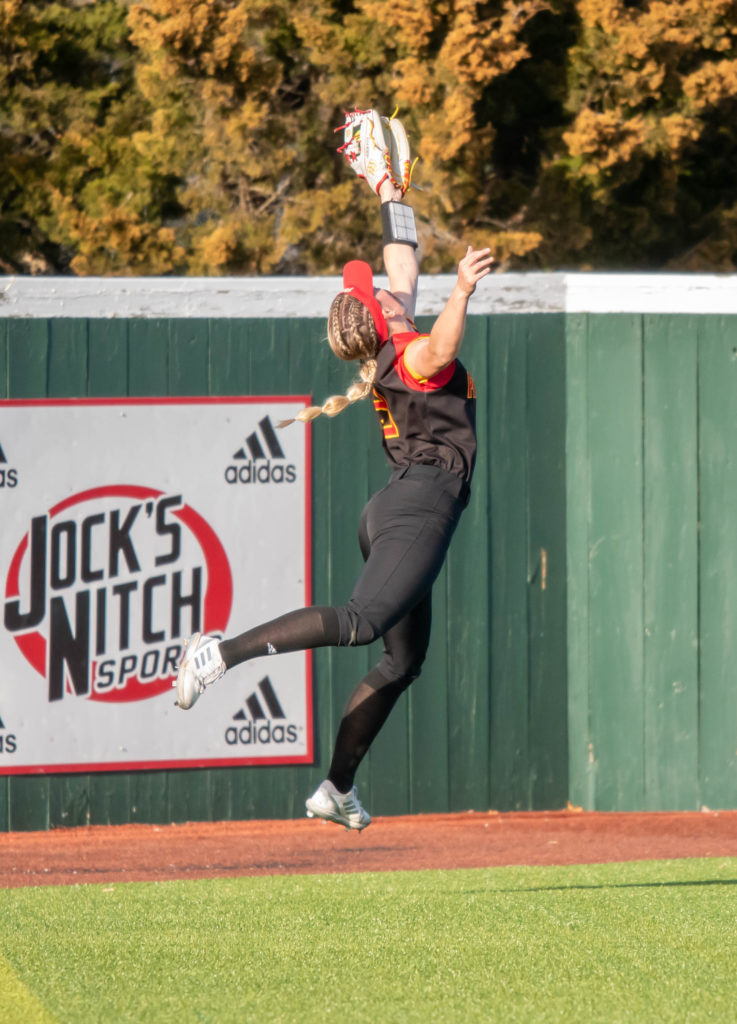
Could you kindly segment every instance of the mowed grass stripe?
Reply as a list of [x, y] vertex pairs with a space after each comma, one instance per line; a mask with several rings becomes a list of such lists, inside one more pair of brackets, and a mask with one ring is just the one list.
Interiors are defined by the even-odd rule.
[[0, 937], [8, 960], [27, 986], [65, 1022], [258, 1022], [280, 1024], [407, 1022], [419, 1024], [485, 1022], [692, 1022], [732, 1020], [737, 1001], [737, 858], [580, 866], [249, 878], [206, 881], [19, 889], [0, 892]]
[[6, 1024], [59, 1024], [58, 1018], [52, 1015], [42, 1004], [30, 989], [23, 983], [6, 959], [0, 955], [0, 1019]]

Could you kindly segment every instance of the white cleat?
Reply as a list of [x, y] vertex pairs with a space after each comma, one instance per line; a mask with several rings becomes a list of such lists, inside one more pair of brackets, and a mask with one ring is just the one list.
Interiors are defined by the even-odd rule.
[[371, 824], [371, 816], [362, 806], [358, 798], [355, 785], [347, 794], [341, 794], [329, 780], [324, 780], [316, 791], [306, 802], [307, 816], [320, 818], [344, 825], [347, 830], [361, 830]]
[[185, 650], [180, 663], [177, 678], [172, 685], [178, 691], [175, 706], [184, 709], [190, 709], [207, 687], [218, 680], [227, 670], [220, 653], [218, 640], [205, 634], [197, 633], [185, 642]]

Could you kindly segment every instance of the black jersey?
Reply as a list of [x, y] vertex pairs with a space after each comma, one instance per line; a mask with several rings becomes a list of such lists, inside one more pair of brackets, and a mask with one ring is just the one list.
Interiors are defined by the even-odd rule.
[[408, 344], [422, 336], [417, 332], [407, 332], [394, 335], [382, 345], [377, 358], [377, 369], [374, 381], [374, 403], [382, 426], [384, 448], [390, 463], [399, 467], [414, 464], [426, 464], [440, 467], [470, 482], [475, 462], [476, 448], [475, 413], [476, 392], [474, 382], [458, 359], [430, 379], [420, 378], [411, 372], [405, 363], [404, 354]]

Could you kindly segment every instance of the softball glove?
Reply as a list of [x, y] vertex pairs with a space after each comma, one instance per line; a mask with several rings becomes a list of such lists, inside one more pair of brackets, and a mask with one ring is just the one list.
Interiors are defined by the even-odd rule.
[[388, 118], [379, 115], [376, 110], [346, 111], [346, 123], [334, 130], [344, 132], [344, 141], [338, 152], [342, 153], [355, 173], [366, 180], [372, 190], [378, 193], [381, 184], [388, 179], [404, 195], [409, 187], [414, 164], [410, 161], [410, 148], [404, 128], [396, 117]]

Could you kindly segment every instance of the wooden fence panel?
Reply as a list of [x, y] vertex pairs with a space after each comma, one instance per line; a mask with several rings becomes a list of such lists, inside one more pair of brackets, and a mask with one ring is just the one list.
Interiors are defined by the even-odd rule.
[[698, 805], [698, 471], [697, 318], [691, 317], [664, 318], [651, 316], [644, 319], [644, 631], [645, 655], [643, 685], [644, 703], [645, 809], [695, 809]]
[[490, 407], [488, 449], [491, 501], [490, 506], [491, 555], [489, 568], [491, 593], [490, 650], [491, 663], [490, 784], [492, 807], [501, 810], [525, 809], [530, 806], [528, 706], [527, 578], [528, 562], [527, 531], [528, 488], [527, 461], [527, 326], [523, 317], [507, 315], [495, 318], [491, 325], [489, 397]]
[[453, 540], [447, 574], [447, 648], [449, 660], [445, 670], [448, 681], [447, 742], [449, 772], [448, 807], [487, 810], [490, 805], [489, 776], [488, 772], [490, 737], [489, 721], [491, 660], [488, 632], [491, 615], [489, 564], [491, 533], [489, 526], [490, 483], [488, 465], [490, 344], [488, 318], [474, 317], [469, 319], [463, 352], [464, 363], [472, 374], [477, 390], [477, 430], [481, 443], [471, 499]]
[[565, 594], [566, 590], [565, 534], [566, 530], [565, 459], [565, 320], [563, 315], [538, 315], [528, 316], [527, 403], [527, 456], [529, 497], [527, 513], [528, 646], [529, 740], [530, 807], [541, 808], [564, 806], [568, 796], [567, 775], [568, 751], [566, 626]]
[[591, 683], [589, 638], [590, 630], [589, 531], [591, 479], [590, 439], [588, 430], [589, 408], [588, 381], [588, 318], [584, 313], [568, 317], [566, 347], [566, 516], [567, 698], [569, 752], [569, 800], [575, 805], [591, 809], [595, 806], [596, 766], [593, 751], [591, 713]]
[[[375, 814], [561, 806], [568, 800], [592, 809], [668, 809], [737, 806], [737, 641], [730, 625], [737, 616], [737, 543], [732, 525], [737, 509], [737, 320], [733, 315], [509, 314], [470, 317], [463, 355], [479, 391], [479, 457], [472, 499], [434, 592], [434, 635], [424, 673], [398, 705], [358, 773], [360, 792]], [[324, 321], [316, 319], [159, 319], [103, 320], [0, 319], [0, 394], [9, 397], [306, 394], [318, 401], [346, 390], [354, 371], [333, 358], [324, 342]], [[337, 725], [349, 693], [382, 652], [379, 643], [368, 649], [325, 649], [313, 653], [314, 765], [14, 776], [0, 779], [0, 829], [40, 829], [70, 824], [300, 816], [304, 799], [327, 772]], [[316, 605], [345, 602], [361, 565], [356, 529], [364, 502], [388, 478], [369, 401], [312, 424], [312, 600]], [[0, 435], [6, 455], [13, 440]], [[252, 624], [232, 623], [234, 633]]]
[[589, 318], [587, 349], [587, 419], [590, 493], [578, 496], [589, 505], [588, 535], [589, 669], [590, 740], [595, 771], [595, 809], [626, 810], [641, 808], [644, 802], [643, 702], [642, 687], [643, 651], [642, 563], [643, 551], [642, 520], [643, 496], [642, 443], [642, 354], [641, 317], [624, 314]]
[[737, 631], [733, 626], [737, 620], [737, 417], [737, 318], [705, 317], [699, 323], [699, 397], [700, 533], [700, 771], [701, 799], [709, 808], [734, 807], [737, 799]]

